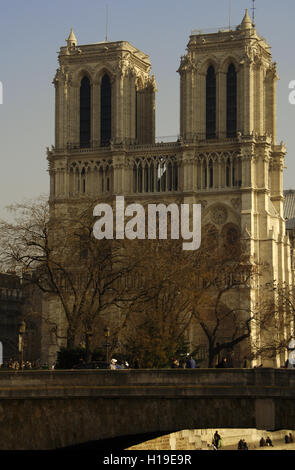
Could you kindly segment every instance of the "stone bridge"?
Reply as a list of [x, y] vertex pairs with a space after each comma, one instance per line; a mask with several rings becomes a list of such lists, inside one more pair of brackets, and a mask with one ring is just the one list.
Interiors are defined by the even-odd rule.
[[0, 371], [0, 449], [10, 450], [27, 449], [33, 450], [62, 448], [95, 441], [120, 438], [146, 434], [165, 434], [185, 429], [230, 428], [252, 428], [272, 430], [285, 429], [295, 429], [295, 371], [284, 369], [265, 369], [211, 369], [123, 370], [13, 371]]

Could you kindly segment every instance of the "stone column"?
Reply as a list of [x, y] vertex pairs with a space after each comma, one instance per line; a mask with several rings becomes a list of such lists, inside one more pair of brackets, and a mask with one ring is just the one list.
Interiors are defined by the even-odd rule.
[[254, 128], [254, 114], [253, 112], [254, 108], [253, 104], [254, 96], [254, 79], [253, 64], [251, 60], [246, 60], [244, 67], [244, 106], [243, 127], [244, 133], [249, 136], [253, 132]]

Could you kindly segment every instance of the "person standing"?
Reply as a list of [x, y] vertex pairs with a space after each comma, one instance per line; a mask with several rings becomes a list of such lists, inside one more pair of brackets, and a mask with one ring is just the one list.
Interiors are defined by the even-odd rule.
[[171, 368], [179, 368], [179, 361], [175, 358], [173, 358]]
[[226, 357], [223, 357], [221, 361], [217, 366], [217, 368], [229, 368], [229, 365]]
[[117, 364], [116, 366], [117, 360], [113, 358], [113, 360], [112, 358], [109, 366], [109, 368], [112, 370], [116, 370], [117, 368]]
[[191, 355], [190, 355], [187, 360], [186, 363], [186, 368], [196, 368], [196, 362]]

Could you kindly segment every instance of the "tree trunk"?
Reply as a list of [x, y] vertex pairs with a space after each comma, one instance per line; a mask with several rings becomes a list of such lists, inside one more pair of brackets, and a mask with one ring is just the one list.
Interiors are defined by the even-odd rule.
[[67, 329], [67, 349], [73, 349], [75, 346], [75, 331], [70, 325]]
[[214, 365], [214, 360], [216, 356], [215, 348], [214, 347], [214, 343], [210, 343], [209, 341], [209, 353], [208, 364], [208, 368], [214, 368], [215, 364]]

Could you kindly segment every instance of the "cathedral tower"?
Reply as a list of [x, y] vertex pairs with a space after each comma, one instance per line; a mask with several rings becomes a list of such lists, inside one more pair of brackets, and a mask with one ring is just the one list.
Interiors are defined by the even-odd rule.
[[152, 144], [155, 136], [155, 110], [154, 97], [155, 87], [154, 78], [150, 76], [151, 65], [148, 56], [125, 41], [115, 42], [104, 42], [88, 45], [79, 45], [72, 29], [66, 46], [60, 48], [59, 59], [60, 66], [57, 72], [54, 81], [56, 91], [55, 146], [60, 149], [81, 147], [90, 148], [108, 146], [111, 142], [116, 143], [129, 142], [143, 144]]

